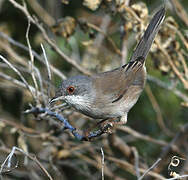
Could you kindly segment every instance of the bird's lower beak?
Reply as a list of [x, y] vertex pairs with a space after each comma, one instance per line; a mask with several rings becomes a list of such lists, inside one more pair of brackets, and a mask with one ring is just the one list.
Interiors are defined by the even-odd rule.
[[55, 102], [60, 100], [64, 100], [64, 96], [60, 96], [58, 97], [56, 96], [52, 98], [49, 102], [49, 104], [51, 104]]

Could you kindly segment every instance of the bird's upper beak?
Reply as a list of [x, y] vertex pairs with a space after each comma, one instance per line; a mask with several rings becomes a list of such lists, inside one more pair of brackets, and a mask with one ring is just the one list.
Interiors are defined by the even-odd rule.
[[59, 97], [56, 96], [52, 98], [49, 102], [49, 104], [51, 104], [55, 102], [60, 100], [64, 100], [64, 96], [57, 96]]
[[64, 97], [66, 96], [62, 95], [61, 89], [58, 89], [55, 94], [55, 95], [49, 102], [50, 105], [55, 102], [56, 102], [60, 100], [64, 100]]

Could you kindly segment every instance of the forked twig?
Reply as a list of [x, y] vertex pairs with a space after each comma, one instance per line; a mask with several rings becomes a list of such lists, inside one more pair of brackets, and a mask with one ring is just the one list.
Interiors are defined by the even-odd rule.
[[[25, 51], [29, 52], [29, 48], [23, 44], [19, 42], [18, 42], [5, 34], [2, 32], [0, 32], [0, 37], [4, 38], [5, 39], [10, 43], [13, 45], [22, 49]], [[51, 68], [52, 72], [58, 76], [63, 79], [66, 79], [66, 76], [60, 71], [52, 65], [50, 65], [50, 70]], [[44, 64], [45, 63], [39, 54], [33, 50], [32, 51], [32, 52], [36, 59], [40, 61], [40, 62]]]
[[[34, 99], [35, 99], [35, 96], [31, 88], [23, 76], [10, 62], [5, 58], [1, 55], [0, 54], [0, 59], [2, 59], [15, 73], [16, 71], [16, 73], [21, 79], [31, 94]], [[35, 90], [36, 92], [36, 89]]]
[[55, 51], [64, 59], [79, 71], [83, 73], [83, 74], [90, 75], [90, 72], [85, 69], [79, 65], [76, 61], [72, 59], [68, 56], [62, 52], [62, 50], [58, 47], [54, 41], [49, 38], [46, 31], [40, 23], [39, 23], [37, 18], [36, 17], [32, 17], [28, 11], [24, 3], [23, 2], [23, 6], [18, 3], [14, 0], [9, 0], [9, 2], [10, 2], [15, 6], [13, 7], [17, 8], [22, 11], [30, 22], [36, 25], [41, 32], [44, 38], [48, 43], [51, 47], [52, 46]]
[[[29, 88], [25, 85], [26, 84], [16, 79], [12, 78], [12, 77], [5, 74], [1, 72], [0, 73], [0, 77], [9, 81], [10, 81], [20, 87], [22, 87], [27, 89]], [[33, 92], [35, 92], [36, 91], [34, 87], [30, 85], [29, 86], [30, 90]], [[39, 95], [40, 95], [43, 93], [39, 91]], [[32, 93], [31, 94], [32, 96]]]
[[7, 165], [10, 169], [11, 165], [12, 158], [15, 153], [15, 151], [19, 151], [20, 152], [35, 162], [36, 162], [36, 163], [46, 175], [50, 180], [54, 180], [53, 179], [49, 173], [48, 172], [38, 160], [36, 157], [37, 156], [33, 156], [27, 153], [21, 149], [15, 146], [14, 146], [9, 154], [5, 160], [2, 164], [0, 170], [0, 174], [2, 174], [4, 167], [5, 169], [6, 162], [7, 164]]

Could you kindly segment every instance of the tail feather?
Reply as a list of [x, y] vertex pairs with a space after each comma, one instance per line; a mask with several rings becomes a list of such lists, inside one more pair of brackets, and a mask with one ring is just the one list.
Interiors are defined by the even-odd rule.
[[134, 61], [140, 57], [141, 57], [142, 61], [144, 62], [148, 54], [155, 37], [159, 30], [160, 26], [164, 19], [165, 15], [165, 8], [162, 8], [154, 15], [150, 22], [150, 23], [147, 28], [143, 36], [136, 47], [135, 51], [134, 51], [132, 56], [130, 60], [130, 61]]

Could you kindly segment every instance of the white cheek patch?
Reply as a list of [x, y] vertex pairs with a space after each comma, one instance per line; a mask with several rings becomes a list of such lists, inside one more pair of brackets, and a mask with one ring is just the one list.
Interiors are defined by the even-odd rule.
[[84, 96], [80, 96], [76, 95], [77, 96], [73, 95], [70, 95], [72, 96], [67, 96], [65, 97], [65, 101], [69, 104], [73, 106], [77, 109], [80, 110], [84, 109], [88, 109], [90, 108], [90, 104], [91, 104], [88, 98]]

